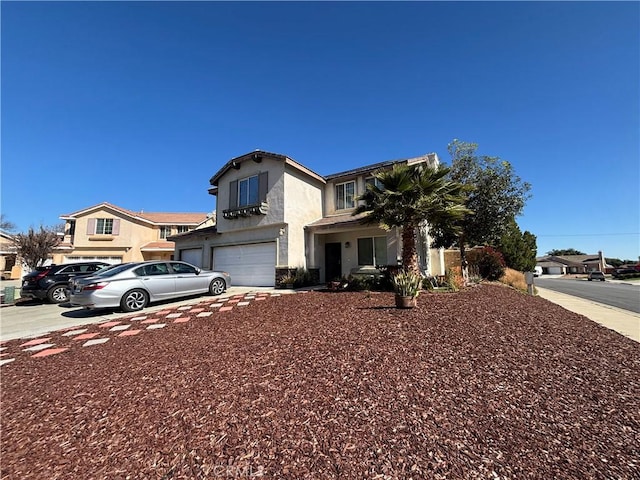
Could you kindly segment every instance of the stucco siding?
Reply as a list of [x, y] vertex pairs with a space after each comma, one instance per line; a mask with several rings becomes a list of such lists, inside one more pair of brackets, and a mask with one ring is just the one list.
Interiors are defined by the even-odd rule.
[[285, 201], [284, 220], [287, 225], [286, 236], [287, 252], [281, 258], [280, 266], [307, 267], [306, 263], [305, 225], [322, 218], [322, 201], [323, 185], [319, 182], [311, 181], [296, 170], [289, 168], [284, 172]]
[[[241, 163], [238, 170], [230, 169], [221, 177], [218, 183], [217, 204], [217, 228], [219, 233], [225, 233], [243, 229], [261, 227], [284, 222], [284, 162], [266, 158], [259, 163], [249, 161]], [[252, 215], [248, 217], [242, 217], [231, 219], [224, 219], [222, 212], [229, 208], [230, 190], [231, 182], [248, 178], [266, 171], [268, 172], [266, 201], [268, 208], [266, 215]]]

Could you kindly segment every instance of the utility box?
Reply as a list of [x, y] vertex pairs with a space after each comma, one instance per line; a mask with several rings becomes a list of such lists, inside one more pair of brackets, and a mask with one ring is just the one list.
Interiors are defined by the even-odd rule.
[[4, 290], [3, 298], [2, 303], [9, 304], [13, 304], [15, 301], [15, 287], [13, 286], [6, 286]]
[[526, 283], [527, 285], [527, 290], [529, 295], [533, 295], [534, 291], [533, 289], [534, 279], [535, 275], [534, 272], [525, 272], [524, 274]]

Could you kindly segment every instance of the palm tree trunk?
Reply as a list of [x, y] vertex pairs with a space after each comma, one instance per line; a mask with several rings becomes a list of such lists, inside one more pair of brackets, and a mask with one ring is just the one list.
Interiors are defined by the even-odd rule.
[[411, 224], [406, 224], [402, 229], [402, 261], [403, 267], [406, 271], [410, 271], [417, 274], [420, 274], [416, 245], [416, 226]]

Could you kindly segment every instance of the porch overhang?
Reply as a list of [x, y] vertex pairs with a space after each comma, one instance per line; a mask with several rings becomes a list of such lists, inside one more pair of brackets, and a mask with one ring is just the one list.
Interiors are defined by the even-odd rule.
[[175, 243], [167, 241], [165, 242], [150, 242], [142, 246], [140, 249], [141, 252], [173, 252], [175, 249]]
[[377, 226], [375, 223], [369, 224], [363, 222], [368, 213], [362, 213], [357, 215], [348, 214], [336, 215], [322, 218], [306, 226], [305, 229], [314, 232], [319, 232], [327, 230], [332, 230], [353, 229], [354, 227]]

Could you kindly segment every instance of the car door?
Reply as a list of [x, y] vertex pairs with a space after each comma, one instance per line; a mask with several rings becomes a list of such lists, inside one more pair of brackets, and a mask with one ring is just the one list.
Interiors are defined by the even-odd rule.
[[152, 300], [160, 300], [170, 298], [176, 296], [175, 279], [175, 275], [166, 262], [158, 262], [144, 265], [135, 270], [136, 275], [138, 276], [144, 287], [149, 293]]
[[199, 270], [192, 265], [181, 262], [169, 262], [175, 274], [176, 287], [176, 291], [183, 295], [187, 295], [201, 293], [207, 291], [208, 287], [208, 278], [199, 275]]

